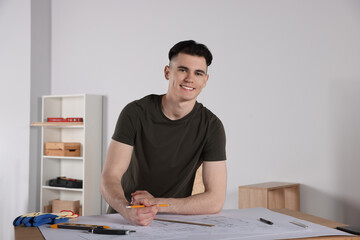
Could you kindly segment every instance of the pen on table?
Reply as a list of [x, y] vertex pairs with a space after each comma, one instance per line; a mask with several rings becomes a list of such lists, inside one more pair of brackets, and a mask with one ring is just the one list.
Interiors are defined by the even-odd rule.
[[96, 228], [93, 228], [88, 230], [88, 232], [90, 232], [94, 234], [99, 234], [116, 235], [127, 235], [131, 233], [129, 232], [137, 232], [133, 230], [119, 229], [110, 229]]
[[[142, 205], [129, 205], [131, 206], [127, 206], [125, 207], [130, 209], [131, 208], [141, 208], [146, 206]], [[156, 206], [161, 207], [165, 207], [170, 205], [167, 204], [159, 204]], [[154, 206], [153, 204], [152, 206]]]
[[290, 221], [290, 223], [291, 223], [298, 226], [305, 228], [309, 227], [308, 226], [302, 223], [294, 221]]
[[265, 223], [269, 225], [273, 225], [273, 222], [270, 221], [263, 218], [260, 218], [259, 220], [264, 223]]

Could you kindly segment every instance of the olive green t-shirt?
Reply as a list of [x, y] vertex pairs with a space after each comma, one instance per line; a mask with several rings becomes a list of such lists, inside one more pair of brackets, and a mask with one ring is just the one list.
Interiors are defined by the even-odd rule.
[[129, 202], [131, 201], [131, 194], [137, 190], [146, 190], [155, 197], [169, 197], [180, 198], [190, 196], [191, 194], [196, 171], [203, 161], [219, 161], [226, 160], [225, 143], [225, 131], [220, 119], [200, 103], [196, 102], [195, 106], [191, 112], [183, 118], [176, 120], [171, 120], [162, 113], [161, 102], [162, 95], [149, 95], [141, 99], [131, 102], [123, 109], [119, 117], [113, 137], [113, 140], [133, 146], [134, 148], [130, 164], [122, 179], [122, 185], [126, 197]]

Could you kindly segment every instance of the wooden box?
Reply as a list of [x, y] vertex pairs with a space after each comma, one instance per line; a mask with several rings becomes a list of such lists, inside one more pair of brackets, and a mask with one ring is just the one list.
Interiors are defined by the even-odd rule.
[[80, 143], [72, 143], [66, 142], [68, 143], [62, 142], [46, 142], [45, 145], [45, 155], [52, 156], [80, 156]]
[[299, 211], [300, 209], [300, 201], [299, 184], [294, 183], [274, 182], [266, 182], [268, 183], [263, 183], [244, 186], [239, 186], [238, 190], [239, 198], [239, 209], [261, 207], [272, 209], [284, 208]]
[[[47, 205], [45, 206], [44, 207], [44, 211], [42, 212], [47, 213], [53, 213], [52, 209], [52, 205]], [[76, 211], [73, 213], [80, 215], [78, 216], [82, 216], [82, 207], [80, 204], [80, 207], [78, 209], [78, 214]]]
[[80, 202], [79, 200], [75, 201], [71, 201], [55, 199], [53, 200], [52, 201], [52, 212], [55, 213], [59, 213], [63, 210], [68, 210], [78, 214], [80, 213]]

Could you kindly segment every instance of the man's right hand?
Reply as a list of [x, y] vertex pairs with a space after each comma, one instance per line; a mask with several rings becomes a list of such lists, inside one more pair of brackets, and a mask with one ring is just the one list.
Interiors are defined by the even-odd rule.
[[132, 223], [137, 225], [146, 226], [150, 224], [154, 219], [157, 213], [159, 208], [158, 205], [151, 205], [148, 199], [144, 198], [146, 199], [141, 199], [135, 203], [137, 204], [135, 205], [143, 205], [146, 207], [129, 209], [124, 209], [124, 214], [122, 214], [128, 221]]

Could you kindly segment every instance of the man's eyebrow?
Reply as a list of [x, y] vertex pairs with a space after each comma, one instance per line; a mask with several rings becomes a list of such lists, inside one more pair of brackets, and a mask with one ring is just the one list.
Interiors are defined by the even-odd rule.
[[[194, 71], [196, 72], [206, 74], [206, 72], [204, 70], [198, 69]], [[185, 66], [179, 66], [176, 68], [181, 69], [189, 70], [189, 68]]]
[[176, 68], [180, 69], [184, 69], [188, 70], [189, 68], [185, 66], [179, 66]]
[[203, 70], [199, 69], [200, 70], [196, 70], [196, 72], [205, 74], [207, 73]]

